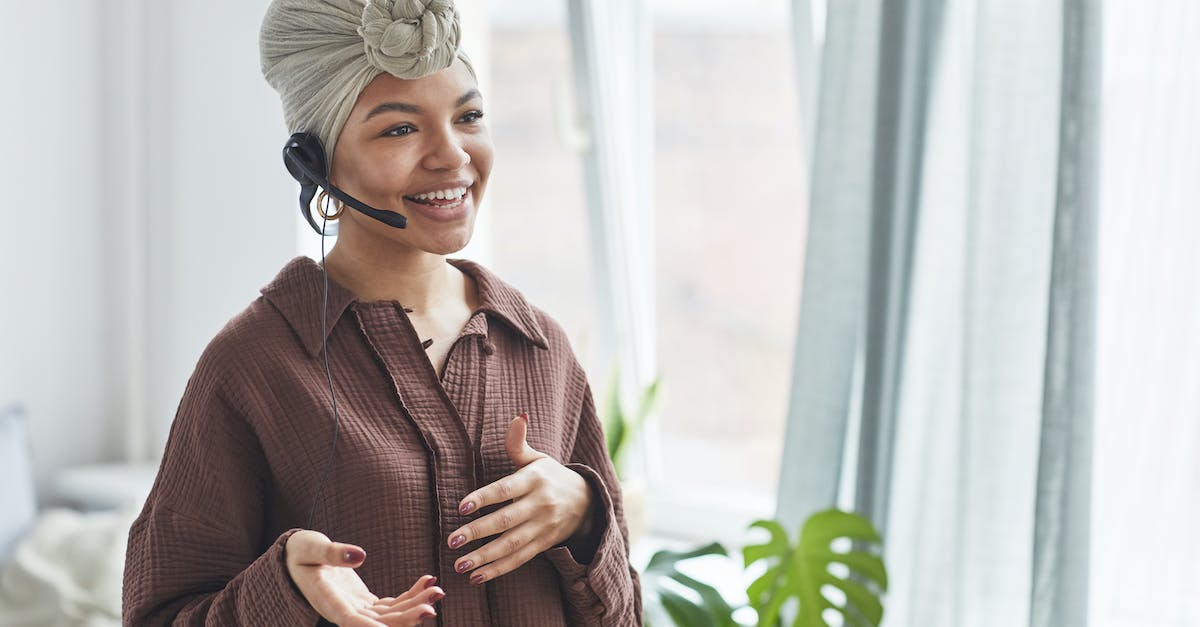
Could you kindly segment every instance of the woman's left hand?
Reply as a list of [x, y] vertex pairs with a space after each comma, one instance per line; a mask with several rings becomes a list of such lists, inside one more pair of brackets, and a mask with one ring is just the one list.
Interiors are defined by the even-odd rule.
[[447, 544], [453, 549], [478, 539], [500, 534], [498, 538], [458, 559], [454, 566], [458, 573], [472, 572], [470, 583], [479, 584], [508, 573], [548, 549], [561, 544], [572, 536], [584, 536], [590, 531], [591, 511], [594, 499], [590, 486], [584, 478], [547, 455], [531, 448], [526, 441], [527, 417], [523, 414], [511, 421], [506, 438], [506, 450], [517, 467], [516, 472], [469, 494], [460, 503], [460, 513], [469, 514], [490, 505], [512, 502], [450, 533]]

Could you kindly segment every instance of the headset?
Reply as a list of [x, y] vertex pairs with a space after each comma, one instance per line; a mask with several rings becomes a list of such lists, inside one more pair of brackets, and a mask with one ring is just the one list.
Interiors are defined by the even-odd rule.
[[285, 144], [283, 151], [283, 158], [288, 171], [301, 185], [299, 203], [301, 212], [312, 228], [319, 234], [324, 235], [324, 228], [317, 225], [311, 211], [311, 202], [316, 193], [318, 186], [325, 189], [328, 194], [366, 215], [395, 228], [406, 228], [407, 218], [400, 214], [376, 209], [362, 202], [330, 183], [327, 177], [328, 170], [322, 142], [314, 133], [300, 132], [292, 135]]
[[301, 185], [299, 200], [301, 213], [310, 225], [321, 237], [321, 265], [323, 277], [321, 324], [322, 354], [334, 421], [333, 437], [327, 461], [314, 494], [306, 527], [311, 530], [317, 503], [332, 469], [335, 458], [340, 424], [340, 418], [328, 359], [327, 332], [328, 275], [325, 260], [325, 246], [327, 219], [322, 211], [322, 221], [319, 226], [312, 215], [311, 203], [319, 187], [325, 189], [327, 193], [365, 215], [395, 228], [407, 228], [407, 218], [400, 214], [376, 209], [362, 202], [331, 184], [328, 179], [325, 152], [321, 141], [315, 134], [306, 132], [292, 134], [283, 147], [283, 159], [288, 171]]

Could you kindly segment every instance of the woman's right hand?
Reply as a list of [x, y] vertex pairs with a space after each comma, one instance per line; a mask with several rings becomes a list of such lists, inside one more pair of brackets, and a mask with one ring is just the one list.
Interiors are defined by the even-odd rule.
[[378, 597], [369, 590], [354, 569], [361, 565], [365, 559], [365, 552], [357, 546], [333, 542], [322, 533], [310, 530], [300, 530], [289, 537], [285, 546], [286, 564], [290, 577], [313, 608], [328, 621], [343, 627], [403, 627], [414, 626], [436, 615], [432, 605], [445, 596], [443, 590], [433, 585], [436, 579], [427, 575], [422, 577], [407, 591], [397, 597]]

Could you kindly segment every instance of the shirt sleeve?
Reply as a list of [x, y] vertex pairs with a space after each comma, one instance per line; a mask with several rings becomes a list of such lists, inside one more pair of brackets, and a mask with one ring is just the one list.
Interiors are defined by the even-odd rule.
[[265, 507], [269, 477], [262, 448], [245, 418], [223, 398], [203, 357], [185, 392], [172, 427], [156, 481], [139, 517], [134, 521], [129, 534], [123, 585], [123, 624], [128, 626], [169, 625], [316, 625], [320, 617], [295, 586], [286, 570], [285, 543], [295, 529], [267, 537]]
[[565, 546], [547, 550], [547, 556], [563, 579], [563, 589], [570, 625], [638, 627], [642, 625], [642, 606], [639, 577], [630, 562], [628, 533], [624, 516], [620, 486], [607, 451], [604, 435], [598, 419], [590, 387], [586, 385], [577, 434], [570, 462], [566, 466], [579, 473], [587, 481], [598, 498], [596, 518], [589, 538], [574, 544], [586, 547], [578, 556]]

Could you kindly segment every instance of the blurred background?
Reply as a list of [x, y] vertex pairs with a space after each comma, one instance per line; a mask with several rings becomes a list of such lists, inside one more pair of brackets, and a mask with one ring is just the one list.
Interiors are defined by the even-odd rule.
[[[808, 514], [830, 505], [860, 512], [878, 527], [891, 579], [884, 625], [1200, 625], [1200, 220], [1200, 5], [1190, 0], [740, 0], [460, 0], [466, 49], [478, 68], [498, 159], [472, 244], [460, 254], [492, 268], [564, 325], [606, 411], [610, 386], [630, 409], [657, 378], [658, 398], [625, 458], [626, 492], [640, 505], [635, 562], [655, 550], [720, 540], [732, 549], [747, 543], [749, 522], [776, 517], [794, 534]], [[259, 74], [257, 34], [267, 0], [175, 3], [128, 0], [28, 3], [0, 0], [0, 109], [11, 126], [0, 172], [12, 200], [0, 250], [8, 286], [0, 310], [0, 467], [9, 514], [0, 517], [0, 565], [47, 526], [82, 539], [96, 563], [117, 564], [124, 537], [119, 516], [96, 534], [83, 514], [126, 509], [148, 486], [188, 376], [207, 341], [295, 255], [319, 256], [319, 241], [295, 211], [296, 186], [280, 162], [286, 130], [278, 98]], [[85, 624], [79, 616], [111, 614], [120, 571], [73, 584], [90, 602], [59, 594], [56, 609], [27, 607], [5, 578], [0, 610], [33, 624]], [[744, 603], [744, 572], [719, 563], [695, 567]]]

